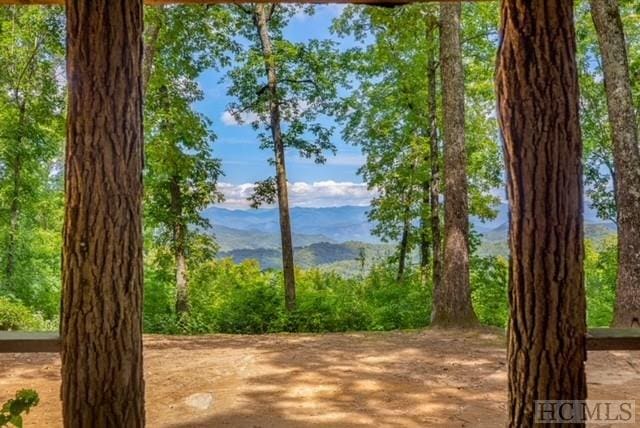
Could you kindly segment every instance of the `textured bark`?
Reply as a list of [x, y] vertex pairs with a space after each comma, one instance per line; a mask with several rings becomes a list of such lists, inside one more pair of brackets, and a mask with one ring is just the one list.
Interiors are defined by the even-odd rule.
[[443, 3], [440, 7], [440, 56], [443, 91], [443, 102], [444, 118], [443, 122], [444, 138], [445, 189], [444, 271], [442, 285], [434, 290], [434, 305], [432, 317], [432, 325], [445, 327], [454, 326], [472, 326], [477, 324], [477, 318], [472, 308], [469, 273], [469, 240], [467, 164], [465, 144], [464, 99], [464, 77], [462, 63], [460, 32], [461, 3]]
[[590, 0], [591, 13], [598, 36], [603, 65], [605, 87], [607, 96], [608, 114], [612, 132], [617, 210], [618, 238], [618, 267], [616, 304], [613, 325], [617, 327], [640, 327], [640, 150], [638, 144], [638, 131], [633, 100], [624, 32], [617, 0]]
[[582, 148], [579, 120], [579, 99], [576, 67], [573, 0], [503, 0], [501, 29], [503, 36], [498, 57], [497, 88], [500, 122], [503, 136], [510, 210], [509, 240], [511, 255], [509, 271], [510, 319], [508, 338], [509, 406], [509, 427], [529, 427], [534, 425], [534, 400], [581, 400], [586, 398], [585, 366], [586, 350], [585, 294], [583, 279]]
[[142, 87], [141, 80], [143, 0], [67, 0], [67, 39], [69, 92], [65, 187], [65, 217], [63, 250], [62, 357], [62, 408], [65, 427], [143, 427], [145, 422], [141, 321], [143, 278], [141, 213], [142, 179]]
[[277, 71], [273, 60], [272, 45], [269, 33], [269, 25], [270, 13], [267, 9], [274, 6], [259, 4], [255, 6], [254, 18], [262, 46], [268, 82], [268, 88], [270, 95], [270, 124], [274, 146], [276, 174], [276, 185], [280, 223], [285, 296], [285, 304], [288, 311], [294, 310], [296, 306], [296, 292], [291, 223], [288, 198], [287, 177], [285, 163], [285, 151], [281, 128], [281, 121], [280, 104], [278, 99], [277, 78]]
[[178, 177], [173, 177], [170, 186], [171, 205], [172, 215], [174, 219], [173, 230], [173, 241], [174, 255], [176, 266], [176, 302], [175, 309], [177, 314], [180, 315], [190, 312], [189, 300], [188, 279], [186, 253], [186, 240], [187, 226], [183, 218], [183, 212], [182, 191], [180, 187], [180, 182]]

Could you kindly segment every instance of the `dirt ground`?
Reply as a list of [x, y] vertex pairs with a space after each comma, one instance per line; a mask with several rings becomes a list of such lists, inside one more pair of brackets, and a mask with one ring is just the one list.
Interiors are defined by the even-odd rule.
[[[434, 330], [412, 332], [249, 336], [221, 335], [195, 337], [145, 336], [145, 360], [147, 427], [243, 427], [254, 428], [325, 427], [329, 428], [392, 427], [504, 427], [506, 419], [506, 375], [504, 337], [492, 331], [446, 332]], [[56, 354], [0, 354], [0, 404], [20, 388], [34, 388], [41, 394], [41, 404], [25, 418], [25, 427], [61, 427], [61, 415], [59, 399], [60, 359]], [[588, 364], [589, 395], [593, 399], [640, 399], [640, 352], [590, 352]], [[205, 398], [200, 409], [186, 403], [193, 393]]]

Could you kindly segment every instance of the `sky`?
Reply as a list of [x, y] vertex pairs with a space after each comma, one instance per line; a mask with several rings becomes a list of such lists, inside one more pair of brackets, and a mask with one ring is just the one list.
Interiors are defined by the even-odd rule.
[[[218, 137], [213, 146], [214, 156], [221, 159], [225, 175], [221, 180], [220, 187], [226, 197], [226, 202], [221, 205], [230, 208], [248, 208], [247, 198], [251, 193], [252, 183], [274, 175], [273, 167], [267, 162], [272, 153], [268, 150], [260, 150], [256, 132], [247, 124], [238, 124], [227, 110], [227, 106], [233, 100], [225, 94], [230, 82], [224, 80], [226, 71], [209, 70], [200, 77], [199, 81], [205, 96], [203, 100], [195, 104], [195, 108], [213, 121], [212, 128]], [[319, 206], [368, 205], [373, 192], [368, 191], [356, 171], [365, 162], [360, 148], [344, 143], [340, 136], [340, 127], [330, 119], [323, 119], [324, 124], [336, 127], [332, 141], [338, 150], [335, 156], [329, 154], [326, 164], [317, 166], [312, 160], [301, 158], [295, 151], [287, 152], [287, 172], [290, 185], [290, 197], [292, 206]], [[284, 34], [289, 40], [301, 42], [311, 39], [333, 39], [339, 42], [343, 49], [356, 43], [352, 40], [344, 40], [330, 34], [329, 28], [333, 19], [340, 14], [344, 6], [340, 5], [323, 5], [317, 7], [314, 16], [309, 16], [301, 13], [293, 17]]]

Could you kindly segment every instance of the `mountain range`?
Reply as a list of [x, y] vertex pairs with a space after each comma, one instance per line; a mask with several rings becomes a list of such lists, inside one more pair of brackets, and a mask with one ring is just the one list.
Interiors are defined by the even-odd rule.
[[[345, 271], [356, 268], [364, 251], [369, 262], [388, 256], [393, 252], [393, 244], [381, 243], [379, 239], [371, 234], [372, 224], [368, 222], [367, 213], [370, 207], [364, 206], [342, 206], [338, 207], [312, 208], [295, 207], [291, 209], [293, 236], [297, 266], [304, 267], [340, 265], [340, 270]], [[280, 246], [278, 210], [274, 208], [251, 210], [235, 210], [212, 206], [203, 213], [213, 226], [213, 231], [220, 246], [219, 257], [229, 257], [238, 262], [248, 259], [258, 259], [263, 268], [278, 268], [280, 264]], [[508, 252], [506, 239], [508, 231], [508, 204], [501, 204], [496, 207], [497, 216], [492, 220], [486, 222], [472, 216], [471, 223], [474, 230], [482, 234], [481, 245], [479, 251], [481, 255], [506, 255]], [[598, 240], [615, 233], [615, 227], [613, 223], [600, 220], [592, 209], [585, 205], [584, 214], [586, 236], [591, 239]]]

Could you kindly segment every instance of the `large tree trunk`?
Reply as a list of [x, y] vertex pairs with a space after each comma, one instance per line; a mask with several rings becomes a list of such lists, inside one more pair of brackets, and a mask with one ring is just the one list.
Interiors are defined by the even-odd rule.
[[285, 163], [285, 151], [281, 128], [281, 122], [280, 105], [277, 92], [277, 72], [273, 61], [272, 46], [268, 27], [271, 14], [267, 11], [267, 7], [277, 7], [274, 5], [256, 4], [255, 20], [262, 46], [268, 81], [268, 87], [270, 95], [270, 122], [274, 147], [276, 174], [276, 186], [278, 201], [280, 223], [285, 294], [285, 302], [287, 310], [294, 310], [296, 306], [296, 293], [291, 224], [288, 199], [287, 178]]
[[143, 427], [145, 421], [142, 352], [142, 302], [143, 280], [141, 211], [142, 181], [142, 93], [141, 76], [143, 11], [142, 0], [113, 1], [103, 0], [66, 0], [69, 95], [66, 160], [64, 241], [63, 248], [62, 361], [62, 402], [64, 425], [68, 427]]
[[443, 124], [444, 132], [445, 190], [445, 216], [444, 271], [442, 285], [434, 290], [434, 305], [432, 317], [432, 325], [445, 327], [454, 326], [472, 326], [477, 324], [477, 318], [472, 308], [469, 273], [469, 239], [467, 165], [465, 144], [464, 83], [460, 35], [461, 3], [443, 3], [440, 7], [440, 52], [443, 92], [444, 119]]
[[582, 148], [579, 120], [578, 82], [576, 69], [573, 0], [503, 0], [501, 30], [503, 36], [498, 58], [497, 87], [500, 122], [503, 136], [510, 210], [509, 244], [511, 253], [509, 282], [511, 315], [508, 337], [509, 405], [509, 427], [530, 427], [534, 425], [534, 400], [581, 400], [586, 398], [585, 366], [586, 352], [585, 294], [583, 281]]
[[182, 192], [178, 177], [173, 177], [170, 184], [170, 188], [172, 215], [174, 219], [173, 234], [173, 241], [174, 255], [176, 266], [176, 301], [175, 310], [178, 315], [182, 315], [189, 312], [189, 297], [187, 268], [186, 251], [187, 226], [183, 220], [183, 213]]
[[616, 191], [618, 235], [618, 268], [616, 301], [613, 325], [617, 327], [640, 327], [640, 150], [638, 144], [638, 132], [633, 101], [624, 33], [617, 0], [591, 0], [591, 13], [598, 36], [603, 63], [604, 79], [607, 97], [609, 121], [611, 126], [616, 177]]

